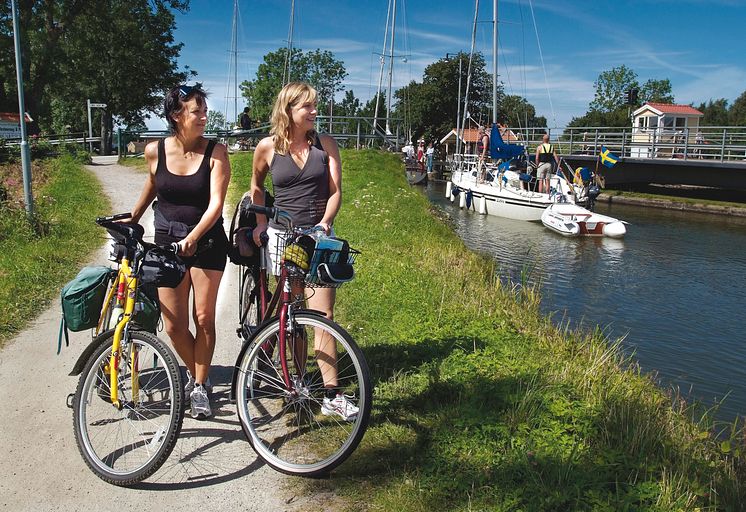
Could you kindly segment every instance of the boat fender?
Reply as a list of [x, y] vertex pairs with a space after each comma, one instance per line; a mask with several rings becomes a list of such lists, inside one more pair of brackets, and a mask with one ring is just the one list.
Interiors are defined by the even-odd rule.
[[471, 208], [473, 196], [473, 194], [471, 190], [470, 190], [466, 192], [465, 204], [467, 209]]
[[446, 191], [445, 196], [447, 199], [451, 198], [452, 194], [452, 182], [450, 181], [448, 181], [446, 187]]
[[451, 190], [451, 192], [452, 196], [456, 197], [459, 196], [460, 192], [460, 188], [459, 187], [454, 185]]

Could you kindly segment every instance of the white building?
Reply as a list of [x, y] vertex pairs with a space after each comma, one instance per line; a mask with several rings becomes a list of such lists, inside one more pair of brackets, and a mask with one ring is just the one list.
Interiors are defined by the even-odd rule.
[[[633, 127], [631, 157], [645, 157], [661, 156], [668, 154], [672, 156], [676, 153], [676, 146], [686, 144], [695, 144], [700, 121], [704, 114], [698, 110], [688, 105], [657, 103], [650, 103], [644, 104], [632, 113], [633, 119]], [[651, 154], [652, 148], [658, 146], [655, 154]]]

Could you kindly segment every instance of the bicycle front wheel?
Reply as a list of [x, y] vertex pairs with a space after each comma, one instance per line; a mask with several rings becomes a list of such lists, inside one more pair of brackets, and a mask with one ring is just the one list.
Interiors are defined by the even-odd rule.
[[89, 358], [80, 377], [73, 403], [73, 422], [76, 441], [80, 452], [90, 469], [103, 480], [112, 484], [124, 486], [135, 484], [150, 476], [166, 461], [178, 438], [182, 422], [183, 385], [176, 359], [168, 347], [154, 335], [140, 331], [129, 332], [128, 341], [122, 343], [118, 366], [118, 396], [121, 407], [115, 407], [110, 400], [110, 358], [114, 334], [112, 330], [100, 335], [105, 339]]
[[[372, 396], [369, 371], [362, 352], [347, 332], [335, 323], [315, 314], [301, 312], [294, 314], [294, 324], [289, 333], [285, 361], [281, 361], [280, 352], [277, 342], [281, 322], [276, 319], [264, 326], [254, 338], [241, 359], [236, 387], [236, 396], [239, 416], [244, 432], [257, 454], [270, 466], [283, 473], [305, 476], [319, 476], [327, 474], [350, 456], [363, 437], [369, 420]], [[345, 412], [336, 412], [339, 408], [330, 408], [326, 391], [332, 384], [348, 411], [357, 411], [345, 417]], [[282, 369], [283, 364], [287, 367], [290, 378], [289, 386], [285, 381]]]

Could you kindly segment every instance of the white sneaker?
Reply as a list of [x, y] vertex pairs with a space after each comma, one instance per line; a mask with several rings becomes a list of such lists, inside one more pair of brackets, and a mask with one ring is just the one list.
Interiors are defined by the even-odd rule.
[[191, 401], [191, 414], [193, 418], [197, 418], [204, 419], [210, 417], [212, 414], [208, 395], [204, 385], [196, 384], [190, 395]]
[[[184, 388], [185, 395], [189, 397], [194, 389], [195, 383], [195, 379], [187, 369], [186, 371], [187, 381]], [[208, 394], [212, 394], [213, 387], [210, 380], [209, 375], [204, 385], [208, 393]]]
[[354, 397], [341, 394], [337, 394], [334, 400], [324, 396], [321, 408], [322, 415], [336, 415], [347, 421], [354, 421], [358, 414], [359, 408], [350, 401]]

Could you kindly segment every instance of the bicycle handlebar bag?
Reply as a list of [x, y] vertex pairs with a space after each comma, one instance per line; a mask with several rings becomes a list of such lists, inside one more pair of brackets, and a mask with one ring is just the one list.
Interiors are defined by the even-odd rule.
[[116, 271], [108, 267], [102, 266], [92, 266], [83, 268], [74, 279], [69, 282], [61, 289], [61, 301], [64, 323], [70, 331], [75, 332], [93, 328], [97, 326], [99, 318], [106, 295], [108, 284]]
[[150, 284], [160, 287], [174, 288], [178, 286], [186, 273], [187, 269], [185, 263], [176, 255], [171, 252], [159, 247], [153, 247], [146, 253], [141, 264], [141, 282], [144, 284]]

